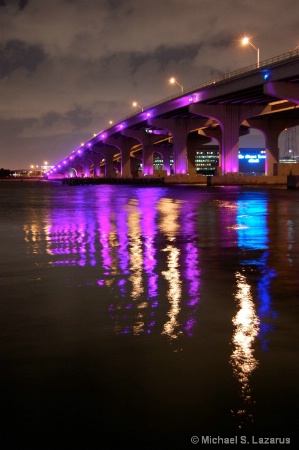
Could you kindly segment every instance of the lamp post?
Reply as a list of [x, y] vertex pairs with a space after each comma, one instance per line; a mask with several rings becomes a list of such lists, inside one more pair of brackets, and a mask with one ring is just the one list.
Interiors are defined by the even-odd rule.
[[133, 107], [139, 107], [143, 113], [143, 108], [135, 101], [132, 103]]
[[169, 79], [169, 83], [174, 85], [175, 84], [179, 86], [182, 93], [184, 90], [182, 85], [178, 83], [174, 77], [173, 77]]
[[259, 67], [260, 63], [260, 61], [259, 48], [258, 48], [253, 45], [248, 37], [243, 37], [242, 40], [242, 44], [243, 46], [250, 45], [256, 50], [257, 54], [257, 67]]

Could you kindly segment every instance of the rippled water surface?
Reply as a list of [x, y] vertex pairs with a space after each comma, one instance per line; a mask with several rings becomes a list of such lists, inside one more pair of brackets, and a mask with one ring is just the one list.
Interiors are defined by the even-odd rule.
[[285, 439], [274, 448], [297, 448], [298, 441], [299, 231], [299, 192], [280, 189], [187, 187], [82, 186], [74, 187], [63, 186], [58, 182], [0, 182], [1, 278], [1, 433], [4, 450], [78, 450], [139, 449], [162, 450], [207, 447], [218, 448], [219, 439], [233, 438], [235, 442], [225, 448], [239, 448], [247, 440], [246, 449], [260, 447], [252, 441], [268, 437]]

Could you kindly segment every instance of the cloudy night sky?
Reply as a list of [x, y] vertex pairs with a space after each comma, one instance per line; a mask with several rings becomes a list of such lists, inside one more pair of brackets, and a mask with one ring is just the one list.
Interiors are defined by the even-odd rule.
[[[288, 52], [299, 45], [299, 0], [63, 0], [0, 0], [0, 146], [0, 167], [11, 169], [29, 168], [31, 164], [42, 164], [46, 159], [51, 165], [56, 163], [98, 132], [109, 127], [109, 120], [117, 121], [134, 111], [132, 104], [134, 99], [143, 107], [176, 93], [177, 87], [169, 85], [168, 80], [174, 75], [186, 89], [221, 75], [256, 63], [256, 51], [251, 47], [241, 47], [240, 38], [245, 35], [250, 36], [255, 46], [260, 47], [260, 61]], [[252, 134], [252, 145], [259, 146], [261, 137]]]

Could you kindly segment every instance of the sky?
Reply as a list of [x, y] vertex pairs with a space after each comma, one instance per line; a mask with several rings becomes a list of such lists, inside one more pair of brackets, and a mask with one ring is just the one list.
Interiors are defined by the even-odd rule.
[[[256, 63], [257, 53], [251, 46], [242, 47], [239, 40], [246, 34], [260, 50], [260, 61], [265, 60], [292, 50], [299, 45], [299, 0], [36, 0], [0, 0], [0, 166], [9, 169], [27, 169], [31, 164], [40, 165], [47, 161], [53, 165], [69, 154], [97, 133], [109, 127], [109, 120], [116, 122], [135, 111], [132, 105], [133, 100], [144, 107], [176, 93], [177, 86], [170, 85], [168, 79], [174, 75], [180, 84], [186, 89], [224, 74]], [[263, 147], [263, 138], [257, 133], [252, 133], [242, 146]]]

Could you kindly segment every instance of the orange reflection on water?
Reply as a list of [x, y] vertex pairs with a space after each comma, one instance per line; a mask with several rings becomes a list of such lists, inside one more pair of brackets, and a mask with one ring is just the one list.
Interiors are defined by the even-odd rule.
[[239, 308], [232, 321], [235, 328], [233, 333], [232, 342], [234, 349], [230, 359], [233, 369], [233, 373], [238, 380], [241, 386], [241, 393], [242, 407], [235, 412], [239, 418], [239, 428], [243, 428], [245, 421], [253, 421], [251, 406], [253, 402], [251, 397], [250, 378], [251, 374], [258, 367], [258, 362], [254, 355], [254, 351], [253, 346], [259, 331], [259, 319], [256, 313], [249, 285], [246, 280], [245, 276], [238, 272], [236, 273], [237, 285], [237, 290], [235, 298], [238, 303]]
[[165, 198], [161, 198], [157, 205], [157, 208], [160, 214], [159, 221], [159, 228], [161, 232], [165, 234], [170, 241], [174, 241], [175, 237], [178, 232], [180, 228], [180, 223], [179, 225], [178, 219], [181, 209], [181, 203]]

